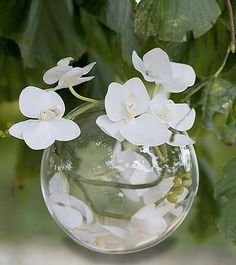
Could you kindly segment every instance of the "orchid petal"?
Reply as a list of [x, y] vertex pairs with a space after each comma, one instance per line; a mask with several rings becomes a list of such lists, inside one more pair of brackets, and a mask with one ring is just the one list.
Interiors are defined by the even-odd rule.
[[149, 189], [144, 193], [143, 198], [145, 205], [149, 205], [150, 203], [154, 203], [160, 199], [169, 192], [171, 188], [172, 188], [174, 184], [173, 183], [173, 177], [169, 177], [171, 178], [166, 178], [161, 181], [158, 186]]
[[50, 146], [54, 143], [55, 139], [52, 134], [50, 130], [49, 121], [38, 121], [38, 124], [29, 130], [23, 131], [23, 138], [26, 144], [32, 149], [37, 150], [44, 149]]
[[129, 94], [126, 87], [118, 83], [113, 82], [108, 86], [108, 91], [105, 97], [105, 107], [107, 115], [111, 121], [119, 121], [127, 117], [127, 110], [125, 105], [125, 101]]
[[58, 61], [57, 65], [60, 66], [68, 66], [71, 60], [75, 60], [74, 59], [73, 57], [68, 57], [64, 58]]
[[190, 109], [189, 105], [185, 103], [183, 104], [175, 104], [176, 115], [175, 116], [172, 120], [167, 123], [173, 128], [179, 131], [186, 131], [190, 129], [193, 126], [196, 114], [194, 109]]
[[70, 207], [55, 205], [53, 205], [52, 210], [59, 222], [64, 226], [71, 229], [79, 228], [82, 224], [83, 223], [83, 219], [82, 214], [78, 211]]
[[107, 115], [102, 115], [97, 118], [96, 123], [101, 129], [103, 131], [107, 134], [121, 142], [125, 139], [124, 138], [120, 133], [120, 129], [126, 124], [124, 120], [116, 122], [110, 120]]
[[74, 121], [61, 118], [59, 119], [50, 120], [49, 126], [50, 124], [50, 129], [51, 133], [55, 139], [55, 140], [62, 141], [68, 141], [72, 140], [76, 138], [80, 135], [80, 131], [81, 132], [79, 127]]
[[120, 132], [123, 137], [130, 142], [135, 145], [154, 146], [160, 145], [164, 143], [168, 140], [168, 133], [166, 128], [155, 116], [145, 113], [147, 114], [143, 114], [137, 118], [134, 119], [129, 122], [125, 126], [121, 128]]
[[71, 207], [72, 207], [80, 212], [81, 212], [81, 213], [86, 219], [88, 225], [90, 225], [93, 221], [93, 214], [89, 207], [88, 208], [87, 204], [80, 200], [79, 200], [73, 196], [69, 196], [69, 200], [71, 203]]
[[64, 65], [59, 65], [52, 68], [45, 72], [44, 76], [43, 74], [43, 79], [46, 84], [53, 84], [57, 82], [58, 82], [61, 77], [62, 76], [66, 73], [72, 69], [72, 66]]
[[188, 88], [189, 87], [194, 85], [196, 77], [195, 73], [192, 67], [186, 64], [175, 63], [171, 62], [173, 63], [170, 63], [173, 73], [173, 79], [171, 80], [166, 79], [165, 82], [162, 83], [162, 86], [170, 92], [177, 93], [181, 92]]
[[100, 223], [99, 227], [100, 226], [105, 229], [105, 230], [109, 232], [115, 236], [121, 239], [125, 239], [129, 237], [130, 234], [129, 231], [116, 226], [102, 225]]
[[23, 132], [27, 130], [31, 130], [33, 128], [38, 125], [38, 121], [36, 120], [28, 120], [21, 122], [17, 123], [10, 127], [9, 131], [10, 135], [11, 135], [19, 139], [23, 139]]
[[52, 91], [48, 92], [38, 88], [36, 87], [30, 86], [23, 89], [23, 90], [20, 95], [19, 102], [20, 111], [21, 111], [24, 116], [31, 118], [39, 118], [41, 112], [50, 109], [50, 107], [55, 107], [55, 106], [59, 109], [61, 113], [63, 116], [65, 108], [64, 103], [60, 96], [56, 93]]
[[195, 141], [193, 139], [186, 135], [176, 133], [172, 138], [172, 133], [170, 132], [169, 136], [169, 140], [167, 142], [169, 145], [174, 146], [191, 145], [195, 143]]
[[160, 235], [162, 233], [166, 230], [167, 226], [167, 224], [164, 219], [155, 212], [155, 206], [156, 205], [153, 204], [142, 207], [137, 213], [131, 217], [131, 223], [143, 233], [148, 236]]
[[172, 79], [173, 75], [168, 55], [161, 49], [159, 48], [154, 48], [148, 52], [143, 56], [143, 60], [145, 67], [146, 71], [151, 70], [151, 71], [150, 75], [148, 72], [148, 75], [154, 79], [157, 84], [161, 83], [162, 81]]
[[135, 112], [135, 116], [139, 115], [147, 111], [150, 102], [150, 98], [144, 85], [140, 78], [132, 78], [125, 82], [123, 86], [129, 91], [129, 95], [134, 95], [136, 103]]
[[56, 172], [52, 177], [49, 182], [49, 192], [52, 194], [68, 194], [69, 192], [69, 185], [67, 179], [65, 179], [65, 177], [60, 174], [62, 173]]
[[141, 73], [144, 74], [145, 72], [144, 64], [142, 60], [138, 55], [135, 50], [134, 52], [133, 50], [132, 55], [132, 62], [135, 69]]
[[94, 63], [90, 63], [90, 64], [85, 66], [85, 67], [82, 68], [82, 71], [83, 75], [84, 75], [90, 72], [90, 71], [96, 63], [97, 62], [92, 62]]

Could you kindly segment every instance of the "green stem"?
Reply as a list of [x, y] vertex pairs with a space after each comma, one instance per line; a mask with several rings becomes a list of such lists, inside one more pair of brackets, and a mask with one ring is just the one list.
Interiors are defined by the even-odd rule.
[[165, 161], [165, 158], [162, 154], [158, 146], [156, 146], [155, 145], [154, 150], [156, 154], [161, 160], [161, 161]]
[[77, 109], [74, 111], [72, 112], [74, 113], [70, 113], [65, 116], [66, 119], [71, 119], [87, 111], [88, 110], [93, 108], [97, 106], [98, 105], [97, 101], [96, 103], [90, 103], [86, 105], [83, 107], [81, 107]]
[[83, 101], [94, 103], [100, 103], [100, 101], [90, 98], [79, 95], [74, 89], [69, 81], [67, 82], [68, 86], [68, 87], [71, 93], [77, 98]]
[[[128, 189], [135, 190], [149, 188], [154, 187], [157, 185], [165, 178], [166, 174], [165, 172], [161, 177], [154, 181], [148, 183], [140, 184], [135, 184], [121, 183], [113, 181], [95, 180], [82, 177], [72, 177], [73, 181], [77, 183], [79, 183], [81, 182], [85, 184], [97, 186], [110, 187], [124, 189]], [[65, 175], [65, 172], [64, 173]]]

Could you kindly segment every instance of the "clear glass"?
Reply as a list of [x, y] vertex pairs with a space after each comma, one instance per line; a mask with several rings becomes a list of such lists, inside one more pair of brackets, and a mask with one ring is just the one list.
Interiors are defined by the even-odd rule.
[[[96, 124], [97, 117], [105, 113], [104, 107], [95, 107], [91, 104], [85, 104], [68, 114], [81, 128], [81, 136], [71, 142], [57, 142], [43, 153], [41, 169], [41, 186], [45, 202], [52, 216], [65, 232], [78, 243], [97, 252], [120, 254], [139, 251], [160, 243], [176, 230], [185, 218], [190, 209], [198, 188], [198, 164], [193, 146], [174, 147], [166, 144], [158, 147], [145, 147], [133, 145], [125, 141], [121, 143], [103, 132]], [[52, 190], [50, 181], [57, 173], [61, 174], [67, 186], [67, 195], [63, 195], [65, 199], [52, 200]], [[78, 219], [78, 224], [67, 225], [73, 218], [81, 213], [82, 219]], [[75, 199], [84, 202], [87, 206], [76, 207], [71, 201], [75, 201]], [[141, 217], [136, 213], [145, 206], [151, 207], [147, 212], [143, 212]], [[85, 211], [88, 206], [93, 217], [89, 221]], [[58, 208], [63, 211], [57, 212]], [[66, 218], [66, 222], [62, 220]]]

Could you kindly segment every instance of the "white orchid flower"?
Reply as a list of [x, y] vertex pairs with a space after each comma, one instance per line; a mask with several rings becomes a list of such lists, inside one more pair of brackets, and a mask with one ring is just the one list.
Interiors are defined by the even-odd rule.
[[85, 218], [89, 226], [93, 221], [93, 214], [87, 205], [83, 201], [79, 200], [73, 196], [69, 195], [69, 186], [66, 179], [59, 173], [54, 174], [49, 183], [49, 190], [50, 196], [49, 194], [48, 202], [51, 208], [53, 213], [60, 223], [64, 226], [70, 229], [78, 228], [82, 226]]
[[[181, 131], [187, 131], [193, 126], [196, 114], [194, 109], [189, 107], [189, 105], [185, 103], [181, 103], [177, 104], [172, 101], [168, 99], [162, 94], [158, 94], [150, 101], [150, 109], [153, 114], [162, 122], [169, 128], [170, 127], [176, 130]], [[169, 139], [168, 144], [175, 145], [185, 145], [192, 144], [195, 142], [191, 138], [186, 135], [176, 134], [172, 143]], [[170, 135], [171, 138], [171, 132]]]
[[142, 81], [138, 78], [132, 78], [122, 85], [114, 82], [109, 85], [105, 100], [105, 107], [107, 115], [103, 115], [97, 118], [96, 123], [104, 132], [113, 137], [119, 141], [127, 140], [133, 144], [137, 145], [154, 146], [162, 144], [166, 142], [168, 138], [168, 132], [165, 126], [153, 115], [149, 113], [146, 113], [149, 107], [150, 98]]
[[84, 82], [92, 80], [95, 76], [82, 77], [85, 75], [89, 73], [89, 72], [93, 67], [96, 63], [97, 62], [94, 62], [82, 68], [80, 67], [74, 67], [74, 68], [70, 65], [69, 64], [72, 59], [73, 61], [73, 57], [68, 57], [63, 59], [62, 59], [58, 62], [56, 66], [50, 69], [44, 74], [43, 79], [46, 84], [53, 84], [57, 82], [58, 82], [58, 85], [52, 90], [59, 90], [57, 89], [67, 88], [69, 83], [71, 86], [75, 86]]
[[[157, 174], [154, 172], [152, 167], [146, 158], [134, 151], [129, 149], [125, 150], [121, 150], [121, 143], [117, 142], [114, 148], [112, 159], [112, 166], [120, 172], [120, 181], [124, 183], [135, 184], [143, 184], [151, 182], [158, 178]], [[122, 189], [123, 192], [131, 201], [138, 202], [148, 189]]]
[[155, 204], [150, 204], [145, 206], [138, 211], [133, 215], [131, 219], [131, 223], [137, 230], [137, 231], [142, 233], [147, 236], [158, 236], [162, 234], [167, 228], [167, 224], [163, 216], [169, 211], [169, 207], [155, 207]]
[[31, 119], [18, 123], [14, 125], [9, 129], [9, 133], [16, 138], [23, 139], [28, 146], [32, 149], [37, 150], [44, 149], [52, 145], [56, 140], [61, 141], [68, 141], [77, 138], [80, 134], [80, 129], [76, 123], [70, 120], [62, 118], [64, 114], [65, 110], [65, 106], [63, 101], [61, 97], [56, 93], [52, 91], [45, 91], [36, 87], [31, 86], [27, 87], [21, 92], [19, 100], [19, 107], [22, 114], [27, 117]]
[[170, 92], [177, 93], [184, 91], [188, 87], [194, 85], [196, 76], [194, 71], [192, 67], [186, 64], [170, 62], [168, 55], [160, 48], [155, 48], [147, 52], [143, 57], [143, 61], [134, 50], [132, 56], [132, 61], [135, 69], [141, 73], [146, 81], [150, 82], [154, 82], [160, 85]]

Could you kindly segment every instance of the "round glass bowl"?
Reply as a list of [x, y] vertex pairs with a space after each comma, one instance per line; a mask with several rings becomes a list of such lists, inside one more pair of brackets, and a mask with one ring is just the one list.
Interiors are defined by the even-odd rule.
[[136, 146], [126, 141], [121, 143], [104, 133], [96, 124], [97, 117], [105, 113], [104, 107], [95, 107], [91, 104], [85, 104], [68, 114], [81, 127], [81, 135], [75, 140], [68, 142], [57, 142], [45, 151], [42, 159], [41, 172], [41, 185], [45, 202], [52, 216], [65, 232], [78, 243], [97, 252], [119, 254], [139, 251], [157, 244], [172, 234], [185, 218], [190, 209], [198, 188], [198, 164], [193, 146], [184, 146], [176, 147], [165, 144], [157, 147], [150, 147]]

